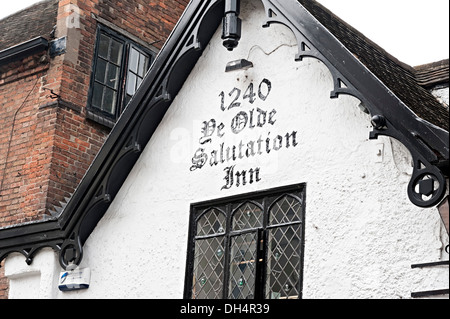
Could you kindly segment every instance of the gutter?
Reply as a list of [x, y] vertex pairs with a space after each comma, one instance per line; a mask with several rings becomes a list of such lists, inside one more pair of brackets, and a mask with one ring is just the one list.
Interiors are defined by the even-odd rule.
[[0, 51], [0, 64], [6, 63], [20, 58], [21, 57], [26, 56], [39, 51], [47, 50], [49, 46], [48, 40], [42, 37], [37, 37], [27, 41]]

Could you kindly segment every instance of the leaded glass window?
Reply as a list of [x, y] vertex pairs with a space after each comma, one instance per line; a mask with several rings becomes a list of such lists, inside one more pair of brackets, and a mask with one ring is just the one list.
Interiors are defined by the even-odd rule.
[[124, 43], [113, 38], [105, 34], [100, 34], [98, 42], [97, 63], [95, 70], [92, 101], [91, 102], [93, 107], [112, 116], [115, 115], [119, 88], [119, 81], [122, 58], [124, 47]]
[[290, 187], [193, 205], [191, 212], [191, 224], [185, 293], [185, 298], [200, 299], [296, 299], [302, 296], [302, 277], [304, 236], [305, 188], [303, 184]]
[[155, 54], [147, 48], [133, 41], [119, 33], [102, 25], [98, 26], [96, 45], [94, 57], [87, 111], [87, 117], [100, 123], [111, 127], [121, 114], [140, 86], [151, 64]]

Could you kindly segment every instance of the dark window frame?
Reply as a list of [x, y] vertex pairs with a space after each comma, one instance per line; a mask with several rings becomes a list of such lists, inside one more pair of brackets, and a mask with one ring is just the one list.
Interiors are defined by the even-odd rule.
[[[256, 264], [254, 290], [254, 299], [263, 299], [267, 296], [266, 287], [268, 276], [267, 278], [269, 243], [269, 233], [271, 229], [277, 229], [293, 225], [299, 225], [299, 266], [298, 273], [299, 277], [296, 288], [298, 293], [298, 299], [302, 299], [304, 258], [305, 232], [306, 190], [306, 184], [296, 184], [288, 186], [276, 188], [228, 197], [216, 200], [192, 204], [190, 214], [186, 269], [184, 295], [184, 299], [192, 299], [194, 280], [194, 273], [196, 237], [201, 239], [218, 238], [223, 235], [215, 234], [202, 234], [202, 236], [197, 236], [197, 225], [201, 218], [207, 213], [215, 209], [225, 214], [226, 222], [226, 227], [223, 233], [224, 247], [224, 252], [225, 258], [223, 262], [223, 286], [221, 294], [223, 299], [228, 299], [230, 287], [230, 265], [232, 238], [241, 235], [255, 233], [257, 237], [256, 257], [259, 262]], [[301, 213], [300, 220], [292, 223], [288, 223], [273, 225], [269, 225], [269, 213], [273, 206], [285, 196], [289, 196], [301, 199]], [[263, 223], [262, 227], [249, 228], [237, 231], [232, 229], [234, 215], [247, 203], [255, 204], [259, 206], [263, 209]]]
[[[144, 73], [144, 77], [157, 55], [151, 50], [123, 35], [119, 32], [99, 23], [97, 26], [95, 45], [89, 88], [86, 117], [108, 127], [112, 128], [122, 113], [126, 106], [127, 95], [126, 88], [128, 78], [129, 62], [129, 56], [132, 48], [145, 55], [148, 57], [147, 69]], [[93, 106], [94, 85], [96, 82], [96, 74], [100, 58], [104, 60], [99, 54], [100, 48], [100, 40], [102, 34], [121, 43], [122, 45], [122, 56], [120, 60], [120, 65], [118, 79], [117, 95], [114, 114], [109, 113], [102, 110], [97, 107]]]

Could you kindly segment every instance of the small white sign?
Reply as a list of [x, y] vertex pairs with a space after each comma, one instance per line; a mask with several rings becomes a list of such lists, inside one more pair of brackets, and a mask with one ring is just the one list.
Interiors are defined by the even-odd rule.
[[65, 271], [60, 273], [59, 281], [58, 286], [59, 290], [64, 291], [71, 291], [76, 290], [85, 289], [89, 288], [90, 278], [90, 268], [85, 268], [83, 269], [77, 269], [70, 271]]

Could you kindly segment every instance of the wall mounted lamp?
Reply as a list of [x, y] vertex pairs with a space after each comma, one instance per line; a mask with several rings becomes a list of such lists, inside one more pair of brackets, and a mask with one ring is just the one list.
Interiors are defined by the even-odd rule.
[[252, 62], [245, 59], [241, 59], [239, 60], [232, 61], [228, 63], [227, 63], [226, 67], [225, 72], [230, 72], [240, 70], [246, 70], [253, 67], [253, 63]]

